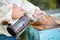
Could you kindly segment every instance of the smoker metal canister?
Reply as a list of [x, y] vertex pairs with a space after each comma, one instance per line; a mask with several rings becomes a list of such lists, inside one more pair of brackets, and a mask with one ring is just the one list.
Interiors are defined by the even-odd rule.
[[25, 29], [31, 20], [31, 18], [25, 14], [24, 15], [24, 16], [19, 19], [14, 25], [11, 25], [7, 27], [7, 31], [13, 36], [15, 36], [21, 33], [24, 29], [24, 27]]

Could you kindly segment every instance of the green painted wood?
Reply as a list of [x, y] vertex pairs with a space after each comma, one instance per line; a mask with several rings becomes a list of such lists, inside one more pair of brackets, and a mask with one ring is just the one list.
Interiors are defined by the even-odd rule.
[[35, 29], [29, 26], [26, 31], [26, 40], [39, 40], [40, 36], [39, 38], [39, 34], [38, 30]]

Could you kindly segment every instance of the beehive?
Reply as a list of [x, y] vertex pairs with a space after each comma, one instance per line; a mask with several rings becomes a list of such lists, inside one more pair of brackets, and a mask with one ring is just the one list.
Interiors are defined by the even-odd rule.
[[[54, 28], [41, 31], [37, 30], [30, 26], [29, 26], [26, 31], [26, 40], [60, 40], [60, 28]], [[60, 14], [56, 15], [57, 16], [59, 17], [60, 15], [58, 15]], [[54, 16], [55, 16], [55, 15], [54, 15]]]

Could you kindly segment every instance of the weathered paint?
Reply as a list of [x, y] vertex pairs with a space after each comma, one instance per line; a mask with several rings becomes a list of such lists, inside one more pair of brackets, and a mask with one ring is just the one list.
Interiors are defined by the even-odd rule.
[[60, 30], [57, 29], [59, 28], [53, 28], [55, 29], [50, 29], [42, 31], [39, 31], [40, 40], [60, 40]]
[[26, 31], [26, 40], [60, 40], [60, 30], [57, 28], [50, 29], [41, 31], [39, 31], [31, 27], [28, 27]]
[[38, 40], [40, 38], [39, 35], [39, 31], [29, 26], [26, 31], [26, 40]]

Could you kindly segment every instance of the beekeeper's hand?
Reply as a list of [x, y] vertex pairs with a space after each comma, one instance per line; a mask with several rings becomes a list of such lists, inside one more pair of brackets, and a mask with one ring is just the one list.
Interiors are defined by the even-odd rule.
[[[32, 23], [32, 26], [35, 28], [40, 30], [41, 28], [41, 30], [51, 28], [57, 27], [56, 26], [58, 22], [56, 19], [53, 19], [55, 18], [45, 13], [44, 11], [40, 10], [35, 10], [35, 12], [33, 16], [36, 18], [38, 18], [38, 20], [34, 23]], [[40, 16], [40, 17], [39, 18], [39, 16]], [[57, 21], [57, 22], [56, 23], [56, 21]], [[35, 25], [35, 26], [34, 27], [34, 25]]]
[[36, 9], [33, 14], [33, 17], [37, 18], [42, 15], [47, 15], [44, 11]]
[[25, 12], [22, 8], [17, 6], [14, 4], [12, 10], [13, 8], [12, 13], [12, 18], [15, 19], [21, 18], [24, 14]]
[[39, 19], [36, 20], [38, 20], [42, 23], [40, 24], [55, 24], [54, 18], [43, 11], [41, 10], [35, 10], [34, 17]]

